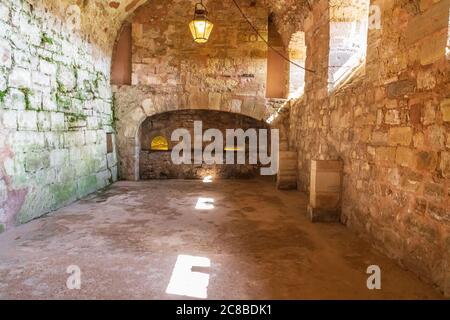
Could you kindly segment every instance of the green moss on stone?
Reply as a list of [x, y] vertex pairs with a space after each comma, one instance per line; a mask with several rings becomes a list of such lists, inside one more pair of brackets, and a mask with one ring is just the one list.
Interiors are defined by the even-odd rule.
[[52, 58], [48, 57], [46, 57], [41, 55], [38, 57], [42, 60], [44, 60], [50, 63], [54, 63], [55, 62]]
[[64, 96], [59, 93], [57, 93], [56, 96], [56, 100], [57, 106], [61, 109], [70, 109], [71, 107], [71, 100], [68, 98]]
[[28, 110], [32, 109], [30, 98], [31, 94], [32, 96], [33, 94], [32, 90], [28, 88], [23, 87], [19, 89], [24, 95], [25, 105], [25, 109]]
[[58, 184], [52, 185], [50, 189], [53, 195], [54, 199], [54, 203], [56, 207], [58, 207], [72, 201], [76, 200], [76, 183], [72, 182], [68, 182], [63, 184]]
[[68, 124], [72, 127], [73, 126], [79, 122], [81, 121], [85, 121], [87, 120], [87, 116], [83, 114], [69, 114], [67, 117]]
[[59, 81], [57, 81], [57, 88], [58, 92], [65, 93], [67, 92], [67, 90], [64, 85], [64, 84]]
[[81, 197], [85, 196], [97, 190], [97, 179], [96, 175], [89, 175], [91, 176], [87, 176], [80, 178], [78, 185], [78, 190], [80, 198]]
[[99, 72], [97, 72], [96, 75], [96, 77], [93, 82], [96, 89], [98, 90], [99, 88], [99, 82], [101, 81], [101, 77], [103, 77], [103, 75]]
[[83, 101], [87, 100], [86, 96], [85, 95], [82, 91], [77, 91], [74, 97], [76, 99], [81, 100], [79, 101]]
[[47, 33], [43, 33], [41, 36], [41, 45], [50, 44], [48, 45], [53, 45], [54, 43], [53, 39], [48, 36]]
[[3, 103], [6, 96], [8, 92], [8, 89], [4, 89], [6, 90], [0, 91], [0, 103]]
[[117, 108], [117, 103], [115, 95], [113, 95], [112, 98], [111, 108], [112, 114], [112, 123], [111, 125], [114, 130], [117, 131], [117, 130], [116, 126], [119, 119], [118, 120], [116, 108]]

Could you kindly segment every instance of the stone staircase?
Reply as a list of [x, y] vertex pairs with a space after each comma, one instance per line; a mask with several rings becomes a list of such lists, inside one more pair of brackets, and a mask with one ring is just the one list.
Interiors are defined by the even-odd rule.
[[277, 177], [277, 188], [282, 190], [297, 189], [297, 152], [289, 151], [280, 151], [279, 156], [279, 164], [278, 162], [279, 167]]

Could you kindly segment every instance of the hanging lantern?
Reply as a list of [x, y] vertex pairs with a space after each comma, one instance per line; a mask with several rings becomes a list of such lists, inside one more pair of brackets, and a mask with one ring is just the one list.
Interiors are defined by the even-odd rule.
[[213, 28], [213, 23], [207, 19], [207, 15], [208, 13], [205, 6], [203, 4], [203, 0], [195, 5], [195, 9], [194, 16], [193, 20], [189, 24], [190, 30], [192, 34], [194, 41], [201, 44], [207, 42]]

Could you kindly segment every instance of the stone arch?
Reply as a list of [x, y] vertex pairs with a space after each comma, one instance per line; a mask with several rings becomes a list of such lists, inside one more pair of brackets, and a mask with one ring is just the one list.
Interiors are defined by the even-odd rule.
[[[199, 109], [216, 110], [236, 113], [248, 116], [260, 120], [268, 120], [274, 111], [265, 97], [265, 72], [266, 64], [267, 48], [262, 42], [259, 47], [255, 42], [255, 47], [250, 50], [262, 58], [260, 64], [253, 62], [249, 69], [239, 69], [241, 62], [235, 64], [231, 61], [226, 61], [229, 65], [225, 68], [220, 68], [220, 63], [212, 61], [209, 65], [206, 58], [208, 55], [205, 48], [197, 48], [201, 54], [197, 57], [192, 53], [195, 48], [189, 48], [187, 57], [194, 60], [193, 64], [185, 63], [177, 67], [188, 71], [181, 75], [180, 70], [170, 73], [173, 64], [161, 64], [160, 60], [146, 66], [144, 62], [133, 64], [133, 71], [143, 67], [141, 74], [133, 74], [131, 84], [119, 85], [113, 85], [112, 88], [115, 99], [114, 110], [115, 117], [119, 160], [119, 176], [124, 179], [137, 180], [139, 176], [137, 169], [139, 158], [139, 142], [137, 138], [141, 124], [145, 118], [160, 113], [173, 110], [192, 109]], [[111, 40], [111, 64], [113, 61], [114, 43], [119, 39], [123, 25], [137, 23], [147, 23], [149, 17], [146, 13], [158, 15], [155, 11], [159, 4], [158, 0], [125, 0], [121, 1], [110, 1], [108, 11], [116, 10], [115, 15], [118, 22], [115, 26], [115, 38]], [[251, 18], [255, 24], [260, 20], [262, 31], [267, 27], [267, 16], [271, 13], [278, 14], [271, 1], [257, 1], [257, 3], [243, 4], [245, 10], [256, 15]], [[190, 67], [199, 67], [205, 69], [205, 75], [211, 74], [226, 75], [222, 77], [208, 79], [207, 88], [192, 86], [203, 80], [203, 74], [195, 75]], [[159, 40], [167, 38], [180, 28], [173, 30], [165, 26], [149, 38], [157, 35], [159, 46], [169, 47]], [[168, 76], [161, 81], [148, 76], [148, 70], [158, 67], [168, 71]], [[189, 12], [191, 8], [190, 3], [173, 2], [178, 8], [176, 12]], [[212, 0], [209, 5], [212, 12], [222, 12], [221, 3]], [[236, 69], [237, 78], [226, 78], [229, 69]], [[222, 21], [221, 24], [241, 22], [239, 16], [233, 14], [234, 22]], [[188, 86], [180, 84], [179, 78], [187, 77]], [[143, 36], [138, 45], [145, 45], [150, 40]], [[239, 83], [250, 84], [243, 88], [235, 85], [236, 80]], [[133, 37], [141, 31], [132, 29]], [[185, 34], [182, 39], [189, 39], [189, 34]], [[144, 26], [141, 30], [148, 30], [150, 26]], [[260, 14], [266, 9], [266, 16]], [[250, 29], [248, 36], [254, 35]], [[255, 12], [255, 6], [260, 8]], [[184, 6], [181, 11], [179, 6]], [[219, 10], [214, 10], [217, 5]]]
[[[139, 180], [139, 156], [140, 150], [139, 129], [141, 125], [147, 118], [164, 112], [189, 109], [185, 102], [185, 97], [174, 92], [168, 91], [161, 91], [155, 92], [154, 88], [141, 86], [123, 86], [119, 88], [114, 86], [115, 94], [115, 106], [116, 126], [117, 142], [119, 161], [119, 175], [122, 179], [131, 180]], [[241, 115], [250, 117], [256, 120], [262, 120], [266, 117], [261, 117], [261, 113], [255, 112], [243, 113], [245, 112], [234, 112], [232, 110], [217, 110]], [[195, 109], [214, 110], [210, 108], [197, 108]]]

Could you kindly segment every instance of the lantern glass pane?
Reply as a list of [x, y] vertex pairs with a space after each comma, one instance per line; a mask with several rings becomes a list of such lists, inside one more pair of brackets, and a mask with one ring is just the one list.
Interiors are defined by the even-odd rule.
[[206, 43], [208, 40], [213, 28], [213, 25], [209, 20], [205, 19], [195, 19], [191, 21], [189, 25], [194, 41], [198, 43]]

